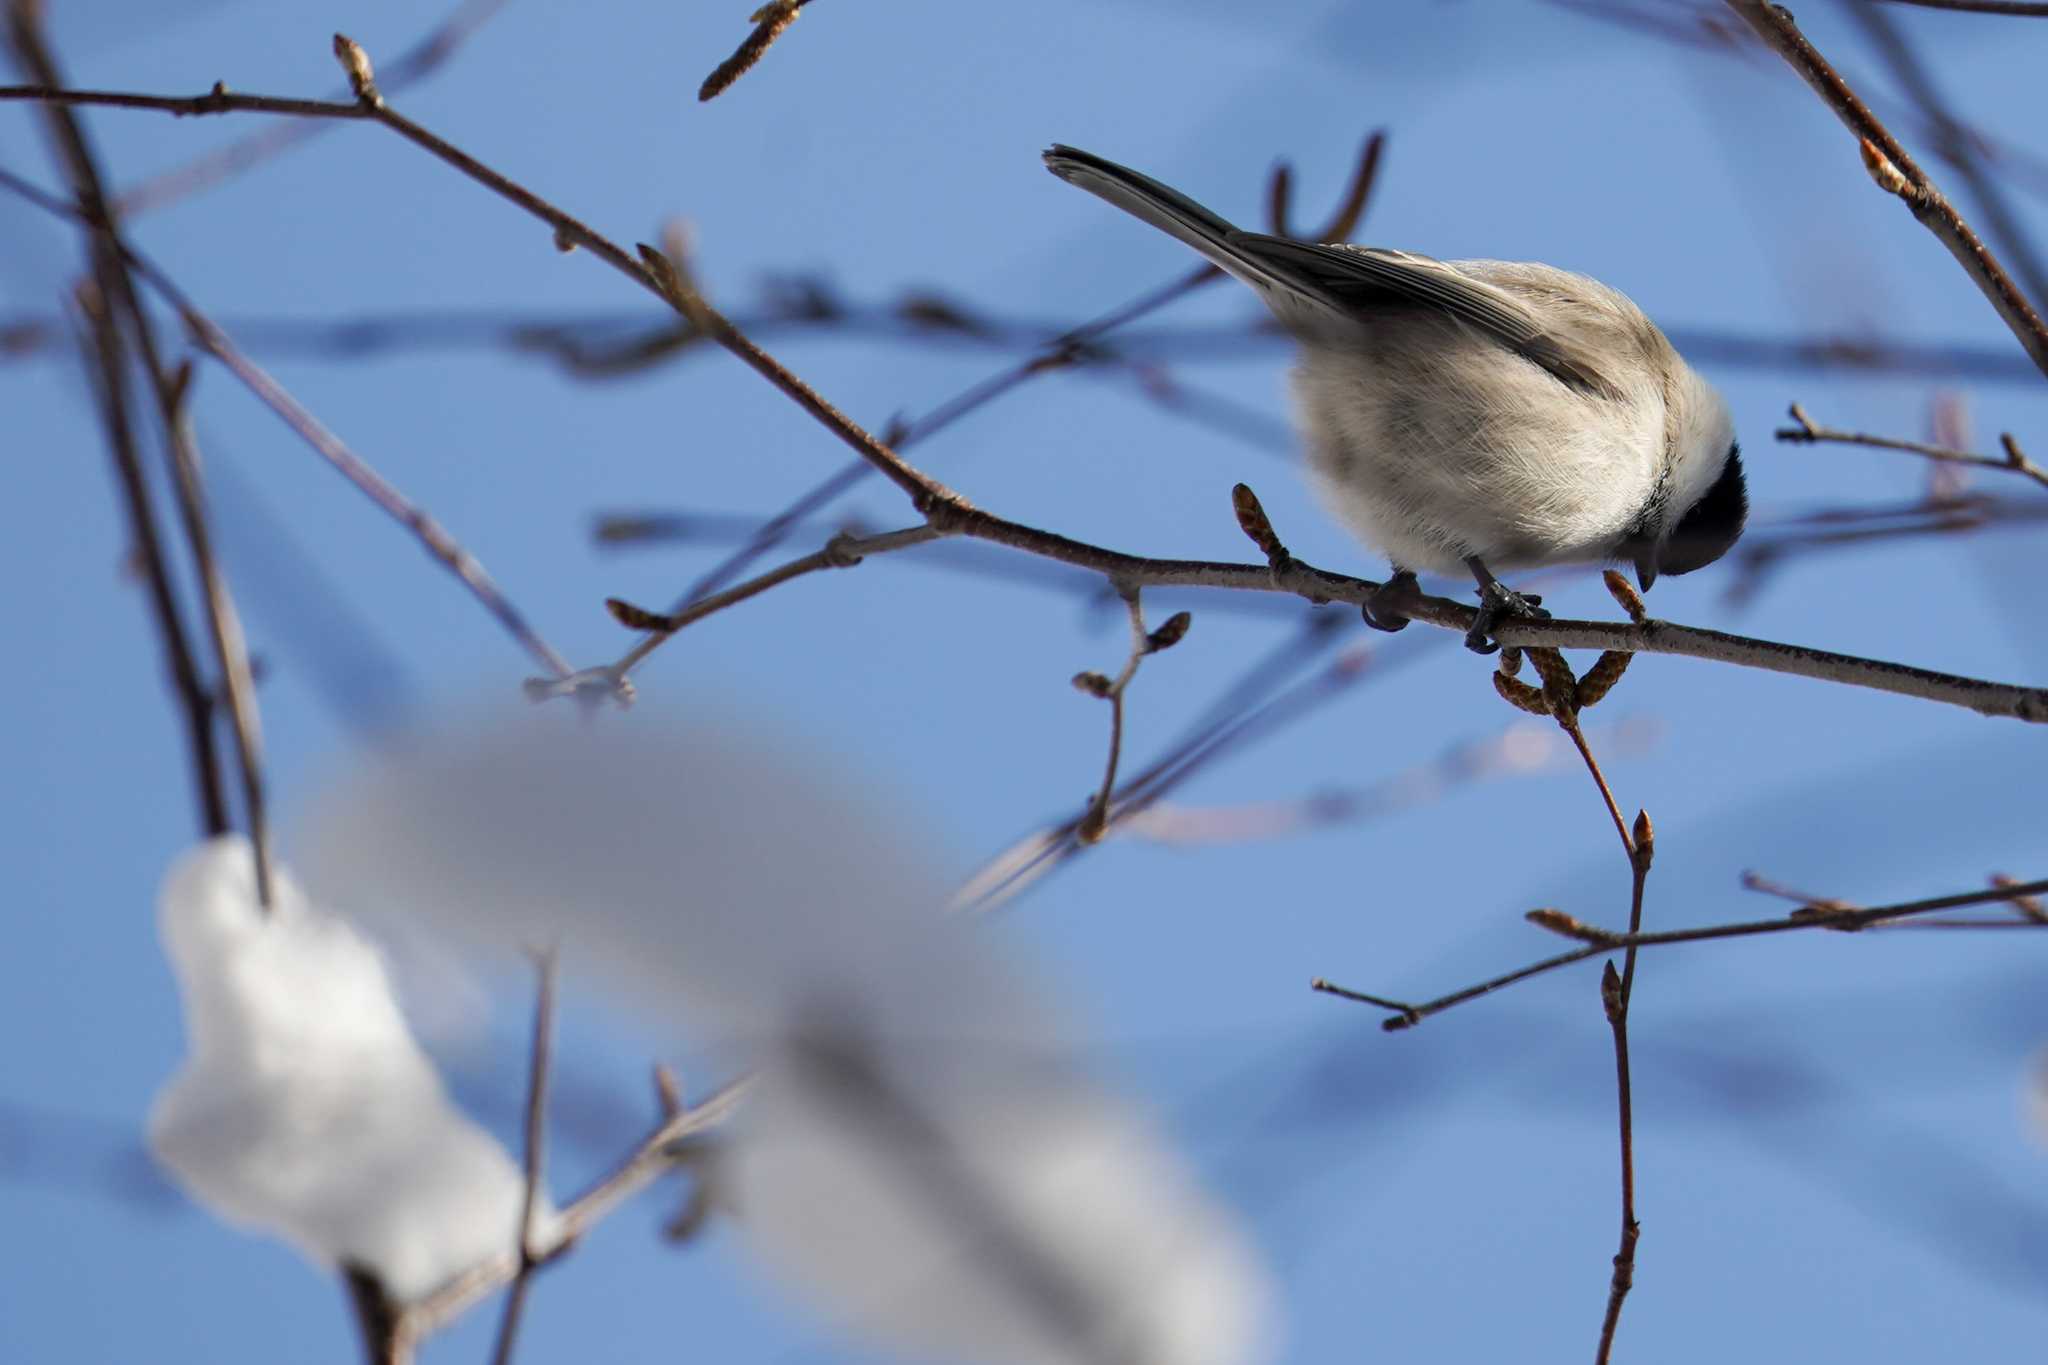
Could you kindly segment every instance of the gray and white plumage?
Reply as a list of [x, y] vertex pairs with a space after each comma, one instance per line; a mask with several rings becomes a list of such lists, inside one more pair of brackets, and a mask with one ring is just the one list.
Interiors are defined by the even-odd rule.
[[1181, 240], [1254, 290], [1302, 345], [1292, 383], [1314, 482], [1332, 512], [1400, 569], [1459, 574], [1476, 564], [1503, 570], [1573, 562], [1631, 562], [1645, 588], [1660, 573], [1685, 573], [1718, 559], [1738, 538], [1747, 508], [1743, 476], [1727, 405], [1628, 298], [1595, 280], [1546, 265], [1485, 260], [1444, 261], [1384, 248], [1314, 245], [1239, 229], [1158, 181], [1076, 149], [1057, 145], [1044, 154], [1052, 172]]

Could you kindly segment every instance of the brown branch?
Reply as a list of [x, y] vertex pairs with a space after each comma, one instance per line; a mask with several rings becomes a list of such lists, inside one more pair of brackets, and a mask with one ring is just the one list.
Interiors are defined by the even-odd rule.
[[[1654, 852], [1654, 831], [1646, 811], [1639, 811], [1632, 831], [1625, 825], [1618, 804], [1578, 720], [1579, 711], [1605, 697], [1628, 664], [1628, 654], [1604, 654], [1584, 679], [1578, 678], [1559, 652], [1543, 648], [1529, 653], [1542, 681], [1541, 690], [1514, 683], [1522, 652], [1505, 648], [1495, 678], [1495, 686], [1504, 699], [1524, 710], [1547, 712], [1572, 742], [1596, 786], [1614, 826], [1630, 869], [1632, 888], [1628, 937], [1640, 936], [1645, 885]], [[1612, 1035], [1615, 1057], [1620, 1150], [1621, 1228], [1596, 1355], [1596, 1365], [1608, 1365], [1624, 1301], [1631, 1288], [1640, 1226], [1635, 1216], [1631, 1068], [1627, 1026], [1638, 948], [1632, 943], [1626, 948], [1624, 970], [1617, 975], [1611, 959], [1602, 967], [1601, 998]], [[1607, 571], [1607, 587], [1633, 619], [1640, 621], [1644, 615], [1641, 601], [1618, 573]], [[1379, 1000], [1380, 1007], [1393, 1009], [1404, 1028], [1419, 1021], [1419, 1012]], [[1541, 922], [1568, 933], [1578, 929], [1568, 918], [1542, 912]]]
[[698, 95], [699, 102], [707, 102], [728, 89], [762, 59], [768, 49], [795, 20], [798, 14], [812, 0], [770, 0], [749, 17], [756, 26], [734, 53], [716, 67], [701, 85]]
[[1991, 252], [1931, 180], [1821, 54], [1803, 36], [1788, 10], [1763, 0], [1726, 0], [1729, 6], [1793, 67], [1859, 141], [1867, 167], [1880, 187], [1900, 198], [1914, 216], [1950, 251], [2044, 374], [2048, 374], [2048, 328]]
[[1082, 845], [1099, 843], [1110, 825], [1111, 800], [1115, 792], [1123, 738], [1126, 693], [1145, 657], [1172, 647], [1185, 637], [1192, 619], [1185, 610], [1172, 616], [1155, 631], [1147, 631], [1137, 589], [1128, 589], [1121, 592], [1127, 611], [1132, 644], [1123, 668], [1114, 679], [1090, 671], [1075, 675], [1072, 681], [1078, 689], [1110, 702], [1111, 728], [1104, 775], [1099, 788], [1073, 832]]
[[2048, 488], [2048, 472], [2028, 458], [2010, 433], [2002, 434], [2000, 440], [2005, 453], [2002, 458], [1956, 450], [1947, 447], [1816, 425], [1799, 403], [1793, 403], [1788, 411], [1796, 426], [1777, 429], [1774, 434], [1779, 441], [1804, 444], [1831, 443], [1901, 451], [1916, 454], [1933, 461], [2005, 470], [2018, 473]]
[[[1798, 913], [1789, 917], [1674, 930], [1625, 934], [1586, 924], [1555, 910], [1531, 911], [1526, 918], [1544, 929], [1583, 941], [1587, 946], [1537, 961], [1469, 987], [1423, 1002], [1413, 1003], [1368, 996], [1320, 978], [1311, 981], [1312, 990], [1376, 1005], [1396, 1016], [1382, 1022], [1382, 1028], [1393, 1032], [1415, 1025], [1430, 1016], [1530, 978], [1619, 949], [1654, 947], [1816, 929], [1854, 930], [1922, 914], [2048, 892], [2048, 879], [1865, 909]], [[2048, 927], [2017, 919], [2009, 922], [2018, 927]]]
[[[1635, 1180], [1633, 1148], [1631, 1063], [1627, 1027], [1639, 947], [1631, 943], [1624, 952], [1624, 968], [1617, 978], [1611, 958], [1603, 967], [1601, 996], [1612, 1033], [1616, 1066], [1620, 1154], [1621, 1222], [1618, 1249], [1614, 1257], [1608, 1299], [1596, 1354], [1596, 1365], [1608, 1365], [1623, 1304], [1633, 1284], [1635, 1256], [1641, 1228], [1635, 1214]], [[1629, 853], [1632, 882], [1629, 936], [1640, 936], [1645, 887], [1655, 850], [1654, 830], [1646, 811], [1639, 810], [1632, 833], [1623, 839]]]
[[[216, 186], [325, 132], [330, 125], [321, 119], [283, 123], [242, 138], [117, 193], [113, 208], [124, 218], [130, 218]], [[385, 87], [398, 90], [426, 78], [452, 57], [461, 46], [503, 8], [508, 0], [464, 0], [438, 25], [386, 68]]]
[[[44, 105], [45, 120], [78, 205], [78, 215], [89, 233], [95, 280], [101, 301], [129, 331], [155, 398], [171, 468], [172, 484], [187, 542], [200, 583], [204, 613], [234, 737], [259, 906], [270, 908], [273, 898], [260, 729], [246, 645], [226, 582], [213, 551], [196, 453], [185, 407], [191, 373], [183, 368], [174, 374], [157, 341], [154, 325], [139, 296], [119, 227], [110, 208], [98, 159], [73, 110], [60, 105]], [[43, 86], [62, 86], [62, 78], [41, 28], [41, 6], [34, 0], [12, 0], [8, 15], [9, 41], [32, 80]], [[214, 707], [210, 699], [203, 711], [209, 720]], [[119, 355], [102, 351], [112, 361]]]
[[98, 286], [86, 281], [80, 288], [78, 302], [88, 326], [87, 366], [122, 496], [133, 558], [139, 562], [169, 681], [183, 722], [202, 833], [210, 838], [229, 831], [231, 824], [213, 732], [214, 690], [201, 678], [170, 572], [129, 410], [129, 367], [120, 331]]
[[1950, 111], [1933, 76], [1903, 36], [1893, 15], [1874, 3], [1849, 5], [1849, 16], [1858, 21], [1925, 123], [1937, 155], [1956, 171], [1986, 224], [1989, 235], [2012, 265], [2036, 306], [2048, 296], [2048, 276], [2025, 228], [1998, 179], [1991, 174], [1972, 134]]
[[537, 993], [532, 1029], [528, 1091], [524, 1130], [524, 1190], [516, 1239], [518, 1264], [509, 1287], [492, 1357], [493, 1365], [511, 1365], [531, 1276], [541, 1262], [535, 1244], [534, 1222], [544, 1182], [546, 1111], [551, 1060], [558, 958], [551, 950], [536, 957]]
[[645, 655], [684, 628], [790, 580], [823, 570], [855, 567], [869, 556], [894, 552], [937, 539], [940, 533], [926, 525], [873, 536], [857, 537], [841, 532], [822, 548], [727, 589], [692, 601], [686, 608], [671, 614], [657, 613], [618, 598], [607, 599], [606, 606], [618, 623], [630, 629], [649, 632], [618, 664], [567, 675], [558, 681], [529, 679], [527, 692], [535, 701], [588, 686], [629, 687], [624, 674]]

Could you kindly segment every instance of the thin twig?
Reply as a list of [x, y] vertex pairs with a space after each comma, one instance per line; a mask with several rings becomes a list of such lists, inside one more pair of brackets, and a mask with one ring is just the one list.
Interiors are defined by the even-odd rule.
[[1144, 657], [1171, 647], [1185, 637], [1191, 618], [1188, 612], [1177, 613], [1153, 632], [1146, 629], [1138, 590], [1125, 588], [1121, 593], [1127, 612], [1131, 637], [1130, 651], [1122, 669], [1113, 680], [1093, 671], [1076, 675], [1072, 682], [1081, 690], [1110, 702], [1111, 728], [1103, 780], [1075, 829], [1075, 837], [1084, 845], [1098, 844], [1109, 827], [1111, 802], [1115, 791], [1123, 739], [1126, 693]]
[[1987, 229], [2038, 307], [2048, 296], [2048, 275], [2018, 214], [2006, 196], [2004, 188], [1990, 172], [1969, 130], [1951, 113], [1932, 75], [1902, 34], [1894, 16], [1878, 5], [1865, 3], [1848, 6], [1849, 15], [1859, 22], [1926, 124], [1938, 155], [1956, 171], [1987, 225]]
[[1794, 68], [1860, 142], [1866, 164], [1880, 187], [1898, 197], [1912, 213], [1950, 251], [2044, 374], [2048, 374], [2048, 326], [1974, 231], [1881, 122], [1799, 30], [1789, 11], [1766, 0], [1726, 0], [1727, 4]]
[[493, 1365], [511, 1365], [531, 1277], [541, 1261], [535, 1245], [535, 1218], [544, 1184], [546, 1113], [551, 1060], [558, 959], [552, 950], [536, 955], [537, 993], [532, 1028], [528, 1091], [524, 1130], [524, 1190], [516, 1239], [518, 1265], [509, 1287], [492, 1357]]
[[[939, 538], [940, 533], [927, 525], [871, 536], [835, 535], [824, 547], [718, 593], [696, 599], [688, 606], [672, 614], [656, 613], [617, 598], [607, 599], [607, 608], [620, 623], [630, 629], [650, 632], [620, 663], [595, 671], [607, 675], [616, 683], [623, 682], [625, 672], [656, 647], [686, 627], [788, 581], [823, 570], [855, 567], [869, 557], [920, 545]], [[558, 684], [542, 680], [530, 680], [528, 693], [537, 697], [561, 687], [574, 687], [580, 675], [571, 675]]]
[[2018, 473], [2048, 488], [2048, 472], [2028, 458], [2009, 432], [2000, 437], [2005, 454], [2001, 457], [1972, 453], [1937, 445], [1827, 427], [1815, 423], [1799, 403], [1793, 403], [1788, 411], [1796, 426], [1780, 428], [1773, 433], [1779, 441], [1804, 444], [1831, 443], [1901, 451], [1939, 462], [1998, 469]]
[[[497, 586], [481, 563], [432, 518], [409, 500], [331, 432], [236, 346], [227, 333], [200, 311], [185, 292], [156, 264], [128, 243], [116, 243], [121, 259], [177, 310], [196, 343], [230, 370], [246, 387], [373, 502], [414, 533], [431, 555], [448, 567], [537, 662], [560, 678], [573, 672], [569, 664], [537, 632]], [[87, 222], [83, 210], [54, 199], [0, 168], [0, 186], [53, 213], [74, 221]]]
[[729, 88], [762, 59], [768, 49], [794, 21], [799, 13], [812, 0], [770, 0], [749, 17], [756, 26], [731, 56], [721, 62], [703, 82], [698, 93], [699, 102], [709, 101]]
[[[232, 142], [117, 193], [113, 208], [126, 220], [211, 188], [328, 131], [329, 124], [321, 119], [278, 124]], [[401, 89], [428, 77], [505, 6], [508, 0], [464, 0], [437, 26], [387, 66], [383, 84], [390, 89]]]
[[2037, 0], [1888, 0], [1893, 3], [1940, 10], [2026, 17], [2048, 17], [2048, 3], [2041, 3]]
[[[1620, 1234], [1596, 1356], [1596, 1365], [1608, 1365], [1623, 1305], [1632, 1286], [1640, 1227], [1636, 1217], [1631, 1064], [1627, 1027], [1639, 947], [1631, 943], [1624, 952], [1624, 968], [1617, 978], [1611, 959], [1603, 966], [1602, 991], [1603, 1007], [1612, 1032], [1616, 1066], [1620, 1159]], [[1639, 810], [1632, 833], [1623, 840], [1629, 852], [1632, 885], [1629, 936], [1640, 936], [1645, 888], [1655, 849], [1654, 830], [1646, 811]]]
[[[1351, 651], [1310, 678], [1274, 695], [1268, 695], [1294, 668], [1321, 653], [1334, 637], [1335, 616], [1317, 614], [1304, 617], [1296, 634], [1250, 665], [1158, 759], [1121, 784], [1111, 799], [1119, 814], [1119, 824], [1143, 813], [1191, 777], [1238, 746], [1273, 733], [1282, 726], [1309, 715], [1369, 674], [1372, 655], [1363, 649]], [[973, 914], [986, 913], [1012, 900], [1082, 851], [1077, 835], [1081, 816], [1071, 816], [1012, 843], [972, 874], [951, 897], [950, 909]], [[1421, 650], [1407, 650], [1399, 657], [1422, 658]]]
[[[1522, 652], [1504, 649], [1494, 685], [1504, 698], [1523, 710], [1545, 710], [1572, 742], [1596, 786], [1614, 826], [1630, 869], [1632, 888], [1628, 937], [1640, 936], [1645, 885], [1654, 850], [1654, 832], [1646, 812], [1639, 811], [1632, 831], [1624, 822], [1618, 804], [1578, 720], [1579, 711], [1605, 697], [1629, 662], [1626, 654], [1605, 654], [1584, 679], [1578, 678], [1559, 652], [1542, 648], [1528, 653], [1544, 684], [1540, 690], [1513, 683]], [[1640, 1228], [1635, 1215], [1631, 1068], [1627, 1026], [1638, 949], [1632, 944], [1626, 948], [1624, 970], [1617, 975], [1611, 959], [1602, 967], [1601, 1000], [1612, 1034], [1616, 1069], [1620, 1156], [1621, 1228], [1596, 1355], [1596, 1365], [1608, 1365], [1622, 1308], [1632, 1284]], [[1643, 619], [1643, 606], [1621, 575], [1608, 571], [1606, 585], [1633, 619]], [[1419, 1022], [1420, 1013], [1387, 1001], [1367, 1001], [1393, 1010], [1402, 1027]]]
[[[2048, 892], [2048, 879], [1859, 910], [1798, 913], [1789, 917], [1665, 931], [1623, 934], [1582, 923], [1554, 911], [1531, 911], [1531, 923], [1585, 941], [1587, 946], [1537, 961], [1469, 987], [1425, 1002], [1411, 1003], [1364, 996], [1320, 977], [1311, 982], [1312, 990], [1375, 1004], [1396, 1014], [1381, 1025], [1390, 1032], [1413, 1026], [1423, 1019], [1527, 979], [1619, 949], [1652, 947], [1816, 929], [1855, 930], [1916, 915]], [[2019, 927], [2038, 927], [2027, 921], [2013, 920]]]
[[[553, 1235], [532, 1249], [535, 1262], [543, 1267], [561, 1256], [614, 1209], [674, 1167], [673, 1148], [684, 1139], [723, 1123], [737, 1108], [753, 1082], [744, 1077], [724, 1087], [700, 1103], [666, 1118], [615, 1167], [561, 1211], [553, 1226]], [[518, 1274], [523, 1257], [510, 1247], [403, 1308], [401, 1328], [408, 1341], [423, 1340]]]

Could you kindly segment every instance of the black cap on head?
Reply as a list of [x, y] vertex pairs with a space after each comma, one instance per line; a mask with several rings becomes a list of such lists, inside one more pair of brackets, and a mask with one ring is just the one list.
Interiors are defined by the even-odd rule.
[[1685, 512], [1658, 549], [1656, 567], [1660, 574], [1683, 575], [1720, 559], [1738, 539], [1745, 524], [1747, 509], [1746, 485], [1737, 445], [1731, 445], [1723, 470], [1713, 486]]

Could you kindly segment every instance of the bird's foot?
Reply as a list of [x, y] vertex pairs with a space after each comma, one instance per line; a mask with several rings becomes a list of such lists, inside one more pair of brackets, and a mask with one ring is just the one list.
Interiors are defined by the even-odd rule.
[[1379, 587], [1371, 599], [1361, 605], [1361, 614], [1367, 625], [1374, 629], [1390, 633], [1405, 629], [1410, 623], [1410, 618], [1399, 609], [1419, 592], [1418, 578], [1413, 572], [1396, 568], [1389, 580]]
[[1474, 621], [1465, 638], [1466, 648], [1483, 655], [1497, 652], [1500, 646], [1494, 635], [1495, 628], [1502, 619], [1547, 620], [1551, 614], [1540, 606], [1541, 596], [1516, 592], [1490, 577], [1479, 584], [1480, 605]]

